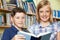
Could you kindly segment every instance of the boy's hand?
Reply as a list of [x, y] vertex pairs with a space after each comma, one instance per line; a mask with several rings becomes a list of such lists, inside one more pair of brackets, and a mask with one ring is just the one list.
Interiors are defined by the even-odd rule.
[[11, 39], [14, 40], [25, 40], [25, 37], [22, 35], [16, 35]]

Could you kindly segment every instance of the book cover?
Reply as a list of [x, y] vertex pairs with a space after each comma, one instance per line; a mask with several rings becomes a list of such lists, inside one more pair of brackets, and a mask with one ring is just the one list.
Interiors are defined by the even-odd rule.
[[[42, 39], [41, 40], [44, 38], [44, 35], [50, 34], [51, 32], [39, 33], [41, 34], [35, 35], [33, 34], [28, 32], [20, 31], [16, 34], [23, 35], [25, 35], [23, 36], [27, 39], [24, 40], [30, 40], [31, 38], [31, 36], [38, 38], [38, 37], [43, 36]], [[50, 37], [50, 36], [49, 35], [49, 37]]]

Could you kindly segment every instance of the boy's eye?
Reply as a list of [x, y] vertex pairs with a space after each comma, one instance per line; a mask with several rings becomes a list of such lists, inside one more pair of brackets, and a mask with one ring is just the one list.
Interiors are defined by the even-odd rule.
[[25, 17], [22, 17], [23, 20]]
[[[25, 19], [25, 17], [21, 17], [21, 18], [21, 19]], [[20, 17], [15, 17], [17, 18], [15, 19], [19, 19]]]
[[16, 19], [19, 19], [19, 17], [16, 17]]

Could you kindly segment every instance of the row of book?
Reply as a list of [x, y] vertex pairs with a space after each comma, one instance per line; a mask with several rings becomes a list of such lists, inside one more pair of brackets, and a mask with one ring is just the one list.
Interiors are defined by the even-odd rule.
[[[26, 0], [28, 1], [24, 1], [20, 0], [20, 1], [17, 0], [17, 6], [23, 8], [25, 10], [27, 14], [35, 14], [36, 12], [36, 7], [34, 3], [35, 2], [28, 0], [30, 1]], [[25, 26], [28, 27], [35, 23], [36, 21], [36, 16], [33, 16], [29, 15], [31, 16], [27, 15], [26, 16]]]
[[[0, 12], [0, 25], [6, 24], [5, 23], [8, 25], [12, 24], [11, 23], [10, 17], [10, 13], [6, 13], [5, 15], [6, 15], [4, 19], [4, 13], [2, 12]], [[26, 20], [25, 24], [26, 26], [30, 26], [36, 22], [36, 16], [32, 16], [26, 15]], [[60, 18], [60, 10], [53, 10], [53, 18]], [[5, 19], [7, 21], [4, 23]]]
[[53, 18], [60, 18], [60, 10], [53, 10]]
[[36, 13], [36, 8], [34, 4], [34, 2], [23, 2], [24, 8], [26, 11], [27, 12], [28, 12], [31, 13], [29, 12]]
[[[10, 15], [11, 17], [10, 13], [8, 13], [4, 14], [3, 12], [3, 15], [1, 11], [0, 18], [0, 26], [5, 25], [11, 25], [12, 21], [11, 23], [11, 18]], [[36, 21], [36, 16], [30, 16], [26, 15], [26, 17], [25, 26], [28, 27], [35, 23]]]
[[26, 15], [26, 18], [25, 25], [28, 27], [35, 23], [36, 23], [36, 16], [30, 16]]
[[0, 8], [8, 10], [11, 10], [17, 6], [15, 4], [11, 4], [10, 1], [11, 0], [7, 1], [9, 0], [0, 0]]
[[21, 1], [17, 0], [17, 6], [20, 7], [24, 8], [25, 11], [29, 13], [36, 13], [36, 8], [34, 2], [30, 2], [19, 0]]
[[0, 26], [9, 25], [11, 24], [11, 19], [10, 21], [11, 17], [10, 19], [10, 13], [5, 14], [2, 12], [0, 12]]
[[[10, 23], [10, 13], [6, 13], [5, 16], [6, 14], [6, 20], [4, 17], [4, 13], [2, 12], [0, 12], [0, 25], [4, 23], [4, 19], [5, 19], [7, 24], [10, 25], [11, 21]], [[25, 25], [28, 26], [29, 26], [36, 22], [36, 16], [32, 16], [26, 15], [26, 20]], [[53, 18], [60, 18], [60, 10], [53, 10]]]
[[30, 2], [19, 0], [12, 0], [6, 1], [8, 0], [0, 0], [0, 8], [2, 8], [6, 9], [11, 10], [17, 6], [17, 7], [21, 7], [25, 9], [26, 12], [31, 12], [35, 13], [36, 12], [36, 8], [34, 2]]
[[[7, 0], [9, 1], [5, 0], [0, 0], [1, 8], [9, 10], [11, 10], [15, 7], [18, 6], [16, 7], [20, 7], [25, 8], [23, 9], [27, 12], [26, 13], [30, 14], [31, 12], [31, 14], [36, 12], [36, 8], [34, 2], [30, 2], [19, 0]], [[0, 13], [3, 15], [0, 15], [0, 25], [11, 25], [10, 13], [6, 13], [6, 14], [2, 12]], [[26, 26], [30, 26], [31, 25], [35, 22], [36, 18], [35, 16], [27, 15], [26, 16], [26, 20], [25, 24]]]

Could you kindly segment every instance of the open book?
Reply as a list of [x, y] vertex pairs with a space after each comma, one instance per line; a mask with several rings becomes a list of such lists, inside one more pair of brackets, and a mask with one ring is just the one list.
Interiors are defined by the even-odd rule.
[[20, 31], [16, 34], [24, 35], [26, 38], [26, 40], [30, 40], [31, 36], [38, 38], [41, 36], [47, 35], [48, 34], [52, 32], [49, 32], [41, 33], [37, 35], [35, 35], [33, 34], [28, 32]]

